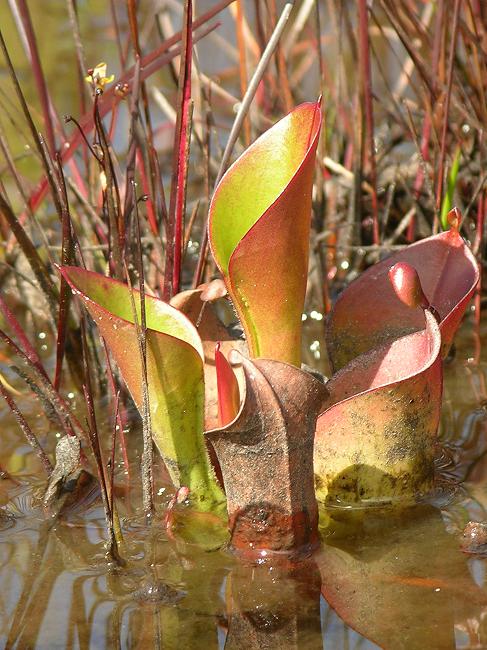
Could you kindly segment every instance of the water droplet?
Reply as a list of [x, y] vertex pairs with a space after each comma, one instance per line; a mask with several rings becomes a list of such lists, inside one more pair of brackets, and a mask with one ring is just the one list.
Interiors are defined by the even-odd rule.
[[314, 358], [318, 360], [319, 359], [321, 358], [320, 347], [320, 343], [318, 340], [314, 340], [310, 345], [309, 348], [313, 353]]

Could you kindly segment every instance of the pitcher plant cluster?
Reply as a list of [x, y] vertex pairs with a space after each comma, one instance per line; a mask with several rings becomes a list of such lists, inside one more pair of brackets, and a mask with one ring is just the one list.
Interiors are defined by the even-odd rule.
[[[450, 211], [448, 229], [405, 248], [369, 268], [340, 294], [327, 321], [327, 348], [334, 374], [328, 381], [301, 368], [302, 317], [307, 283], [315, 156], [321, 127], [321, 107], [319, 102], [301, 104], [256, 140], [224, 174], [214, 193], [209, 212], [208, 232], [211, 251], [226, 288], [214, 283], [180, 293], [167, 302], [115, 279], [67, 264], [60, 269], [63, 277], [92, 317], [110, 351], [138, 409], [149, 418], [152, 437], [176, 489], [183, 490], [195, 512], [222, 514], [226, 504], [232, 547], [243, 552], [290, 551], [317, 543], [318, 504], [351, 506], [413, 500], [432, 490], [442, 392], [442, 358], [446, 355], [479, 277], [477, 262], [460, 235], [461, 217], [457, 210]], [[221, 301], [231, 302], [245, 334], [237, 339], [219, 318]]]

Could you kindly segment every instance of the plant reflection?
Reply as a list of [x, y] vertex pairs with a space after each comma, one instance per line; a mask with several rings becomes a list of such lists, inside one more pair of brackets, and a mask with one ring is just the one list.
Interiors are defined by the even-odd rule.
[[468, 638], [469, 643], [485, 643], [482, 621], [487, 613], [487, 596], [484, 589], [485, 559], [471, 559], [459, 551], [458, 537], [448, 532], [440, 510], [427, 504], [399, 512], [349, 512], [334, 510], [322, 514], [326, 542], [315, 557], [293, 565], [265, 562], [252, 565], [237, 561], [226, 551], [206, 552], [195, 545], [167, 540], [161, 527], [154, 523], [149, 533], [143, 526], [129, 525], [125, 541], [126, 568], [107, 564], [103, 543], [103, 521], [99, 507], [91, 510], [84, 526], [75, 521], [45, 521], [29, 512], [27, 518], [18, 515], [2, 542], [0, 639], [5, 649], [102, 648], [202, 648], [206, 650], [286, 648], [292, 650], [314, 650], [328, 645], [338, 650], [356, 642], [362, 648], [426, 648], [434, 637], [437, 648], [455, 648], [456, 638]]
[[350, 627], [384, 648], [406, 648], [410, 650], [432, 647], [444, 649], [455, 648], [455, 627], [472, 618], [480, 619], [487, 606], [487, 593], [477, 585], [469, 571], [467, 558], [459, 550], [459, 539], [446, 532], [440, 509], [424, 504], [398, 513], [386, 509], [381, 513], [342, 513], [330, 521], [328, 531], [330, 544], [324, 545], [318, 558], [323, 582], [322, 593], [327, 601]]

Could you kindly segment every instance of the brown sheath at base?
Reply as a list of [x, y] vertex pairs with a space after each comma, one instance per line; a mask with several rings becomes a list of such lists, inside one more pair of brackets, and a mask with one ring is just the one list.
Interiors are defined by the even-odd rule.
[[214, 447], [222, 470], [226, 493], [232, 548], [245, 555], [257, 556], [263, 552], [280, 553], [299, 552], [303, 547], [316, 545], [318, 516], [313, 477], [313, 445], [316, 420], [328, 394], [325, 386], [311, 375], [291, 365], [271, 360], [259, 359], [252, 362], [242, 358], [246, 382], [245, 400], [236, 419], [225, 427], [206, 432]]

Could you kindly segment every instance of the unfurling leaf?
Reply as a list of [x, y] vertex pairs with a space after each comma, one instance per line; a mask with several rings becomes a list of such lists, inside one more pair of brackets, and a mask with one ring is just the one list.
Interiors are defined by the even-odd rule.
[[383, 501], [390, 501], [398, 498], [412, 500], [432, 487], [437, 428], [439, 423], [442, 389], [441, 335], [435, 317], [428, 311], [423, 311], [423, 329], [382, 345], [357, 357], [333, 376], [327, 384], [330, 395], [328, 407], [318, 418], [315, 444], [314, 460], [318, 500], [332, 504]]
[[[216, 344], [219, 343], [222, 354], [229, 355], [235, 349], [246, 357], [248, 353], [246, 342], [241, 339], [236, 339], [232, 337], [218, 317], [212, 302], [205, 301], [203, 297], [208, 289], [208, 285], [202, 285], [198, 289], [185, 291], [174, 296], [171, 300], [171, 304], [188, 317], [195, 326], [201, 338], [204, 352], [205, 398], [205, 430], [213, 429], [221, 425], [219, 417], [219, 405], [215, 354]], [[242, 390], [244, 386], [243, 372], [240, 366], [233, 366], [233, 370]], [[221, 285], [212, 283], [218, 294], [222, 294]]]
[[251, 356], [271, 358], [300, 366], [302, 314], [307, 280], [312, 187], [315, 155], [321, 123], [320, 103], [307, 103], [299, 106], [260, 137], [228, 170], [217, 187], [210, 207], [209, 222], [209, 236], [213, 255], [222, 274], [246, 334]]
[[221, 349], [221, 345], [219, 342], [215, 349], [215, 359], [217, 382], [218, 396], [219, 416], [220, 426], [224, 426], [232, 421], [238, 413], [240, 405], [240, 394], [238, 381], [230, 364]]
[[312, 463], [314, 434], [317, 416], [323, 406], [327, 393], [325, 385], [311, 375], [290, 365], [275, 361], [259, 359], [252, 362], [242, 358], [246, 382], [246, 392], [244, 402], [237, 417], [227, 426], [206, 433], [215, 448], [222, 471], [226, 493], [232, 546], [243, 554], [252, 555], [261, 551], [294, 551], [317, 542], [317, 509], [314, 491]]
[[398, 263], [405, 263], [417, 270], [426, 299], [439, 316], [444, 355], [451, 344], [469, 300], [478, 282], [479, 274], [477, 262], [456, 228], [452, 226], [450, 230], [416, 243], [372, 266], [346, 288], [338, 298], [329, 318], [327, 338], [328, 351], [334, 370], [339, 370], [354, 358], [385, 343], [424, 328], [423, 309], [419, 306], [413, 309], [399, 301], [389, 278], [389, 270]]
[[451, 168], [448, 177], [446, 192], [443, 199], [440, 217], [440, 222], [443, 230], [448, 230], [451, 224], [449, 218], [454, 197], [460, 163], [461, 153], [461, 146], [457, 146], [453, 159]]
[[[175, 485], [189, 487], [191, 497], [200, 509], [211, 509], [216, 503], [224, 502], [224, 497], [218, 485], [209, 461], [203, 437], [204, 410], [203, 349], [197, 331], [188, 319], [175, 308], [154, 297], [146, 295], [145, 302], [147, 333], [147, 368], [150, 410], [153, 437]], [[74, 291], [80, 298], [97, 325], [120, 369], [121, 373], [138, 408], [142, 407], [142, 367], [133, 310], [135, 306], [140, 324], [140, 293], [133, 289], [133, 301], [128, 286], [99, 274], [73, 267], [62, 267], [62, 273]]]

